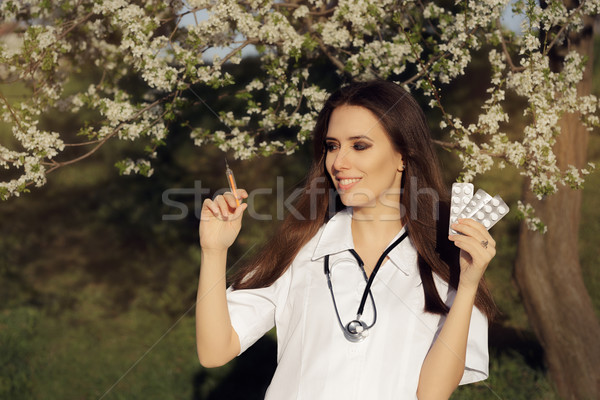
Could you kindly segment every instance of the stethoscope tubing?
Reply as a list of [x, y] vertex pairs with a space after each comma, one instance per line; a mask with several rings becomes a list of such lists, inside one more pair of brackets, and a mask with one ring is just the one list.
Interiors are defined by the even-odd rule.
[[[367, 283], [365, 287], [357, 313], [356, 319], [350, 322], [348, 326], [344, 326], [341, 320], [334, 294], [329, 265], [329, 254], [324, 257], [324, 272], [326, 276], [328, 285], [338, 322], [346, 338], [350, 341], [355, 342], [362, 341], [366, 336], [368, 330], [374, 326], [377, 320], [377, 311], [373, 295], [370, 289], [376, 275], [388, 254], [408, 236], [407, 229], [400, 237], [384, 250], [370, 276], [367, 277], [364, 267], [364, 263], [358, 254], [354, 249], [348, 249], [357, 261], [364, 278]], [[367, 326], [361, 319], [364, 308], [366, 303], [367, 297], [371, 298], [374, 314], [373, 322]], [[364, 328], [364, 331], [358, 332], [351, 332], [349, 326], [355, 321]]]
[[[334, 294], [330, 276], [329, 263], [329, 255], [325, 255], [324, 267], [328, 285], [334, 306], [334, 309], [340, 326], [345, 333], [348, 330], [344, 326], [341, 320], [338, 309]], [[368, 281], [368, 278], [364, 269], [364, 265], [362, 260], [354, 250], [355, 249], [350, 249], [350, 251], [354, 256], [358, 263], [362, 273], [365, 281]], [[365, 328], [370, 329], [375, 323], [377, 319], [377, 312], [373, 296], [369, 288], [367, 295], [370, 296], [374, 312], [374, 318], [372, 323]], [[361, 313], [359, 316], [357, 313], [357, 319], [360, 319]], [[364, 310], [364, 304], [363, 307]]]

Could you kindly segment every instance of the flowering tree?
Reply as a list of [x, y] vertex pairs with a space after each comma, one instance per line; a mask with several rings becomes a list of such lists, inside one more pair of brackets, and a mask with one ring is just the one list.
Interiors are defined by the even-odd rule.
[[[50, 172], [91, 155], [111, 139], [146, 143], [147, 157], [136, 160], [126, 159], [118, 164], [121, 173], [151, 175], [156, 149], [164, 144], [170, 125], [189, 104], [190, 94], [202, 87], [224, 88], [238, 79], [225, 70], [226, 63], [240, 63], [243, 48], [254, 45], [264, 73], [235, 95], [245, 106], [242, 113], [233, 109], [216, 109], [228, 130], [209, 131], [200, 126], [189, 126], [189, 134], [197, 146], [212, 142], [241, 159], [277, 153], [290, 154], [309, 138], [318, 112], [328, 92], [311, 76], [315, 63], [325, 57], [345, 79], [362, 80], [375, 78], [390, 79], [426, 96], [430, 107], [438, 108], [442, 115], [441, 128], [449, 132], [451, 141], [437, 143], [454, 151], [463, 163], [461, 179], [467, 182], [493, 168], [516, 167], [527, 179], [527, 202], [519, 202], [520, 213], [529, 229], [545, 231], [547, 227], [535, 214], [532, 205], [566, 187], [579, 188], [594, 165], [583, 162], [562, 162], [557, 154], [557, 140], [571, 127], [560, 122], [573, 115], [583, 134], [600, 124], [597, 98], [581, 87], [592, 52], [572, 44], [589, 26], [585, 21], [600, 12], [600, 1], [550, 1], [518, 0], [511, 5], [515, 14], [523, 15], [522, 35], [506, 30], [499, 22], [509, 0], [458, 1], [454, 2], [341, 0], [337, 1], [305, 0], [274, 1], [264, 0], [232, 1], [191, 0], [181, 1], [70, 0], [59, 2], [43, 0], [4, 0], [0, 8], [0, 76], [3, 83], [24, 82], [33, 94], [22, 101], [10, 101], [0, 92], [0, 117], [12, 132], [14, 146], [0, 144], [0, 163], [9, 177], [0, 183], [0, 196], [3, 200], [45, 183]], [[445, 111], [443, 86], [464, 74], [475, 50], [486, 49], [492, 73], [478, 119], [471, 124]], [[40, 122], [44, 115], [55, 112], [92, 115], [76, 134], [79, 140], [67, 139], [73, 132], [44, 131]], [[585, 389], [563, 377], [585, 368], [585, 359], [570, 372], [557, 365], [550, 367], [562, 393], [576, 393], [581, 397], [600, 397], [597, 381]], [[101, 77], [84, 90], [73, 92], [66, 89], [71, 77], [92, 62], [102, 71]], [[505, 95], [509, 90], [527, 105], [519, 111], [528, 120], [522, 133], [509, 132], [509, 120], [517, 116], [508, 113]], [[119, 82], [133, 74], [144, 83], [142, 97], [124, 88]], [[295, 136], [284, 141], [273, 135], [282, 125], [294, 129]], [[70, 159], [60, 155], [68, 146], [88, 149], [81, 155]], [[215, 55], [209, 63], [202, 56], [214, 47], [231, 49], [225, 56]], [[590, 360], [598, 359], [598, 343], [587, 343], [596, 350], [587, 352]], [[562, 352], [560, 342], [545, 349], [550, 354]], [[572, 322], [574, 335], [585, 329]], [[600, 335], [597, 319], [593, 327], [596, 337]], [[521, 286], [525, 298], [530, 287]]]

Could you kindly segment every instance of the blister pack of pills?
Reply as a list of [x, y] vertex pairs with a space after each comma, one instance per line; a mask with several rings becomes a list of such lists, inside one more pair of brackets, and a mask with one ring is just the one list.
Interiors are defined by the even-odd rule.
[[[451, 206], [450, 209], [450, 225], [452, 225], [458, 218], [462, 211], [471, 200], [473, 196], [474, 191], [473, 184], [469, 183], [457, 183], [452, 184]], [[450, 233], [457, 233], [453, 230], [450, 230]]]
[[[483, 190], [479, 189], [473, 194], [474, 190], [473, 185], [469, 183], [453, 183], [452, 190], [450, 214], [450, 226], [460, 218], [470, 218], [480, 223], [489, 230], [493, 226], [503, 217], [508, 213], [509, 208], [499, 195], [493, 197]], [[449, 234], [455, 234], [458, 232], [449, 227]]]

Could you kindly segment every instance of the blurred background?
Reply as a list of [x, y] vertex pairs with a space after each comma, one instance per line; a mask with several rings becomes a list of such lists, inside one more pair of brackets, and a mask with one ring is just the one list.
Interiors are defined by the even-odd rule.
[[[99, 151], [81, 163], [51, 173], [44, 188], [31, 188], [31, 193], [0, 203], [0, 399], [262, 399], [275, 367], [276, 345], [273, 331], [226, 367], [204, 370], [196, 359], [194, 309], [200, 258], [197, 211], [203, 199], [195, 188], [208, 188], [208, 197], [227, 186], [224, 171], [224, 153], [211, 145], [197, 147], [175, 120], [165, 146], [159, 149], [152, 177], [119, 176], [115, 162], [144, 153], [134, 144], [110, 141]], [[544, 368], [543, 351], [531, 330], [512, 276], [519, 224], [513, 211], [491, 230], [499, 250], [486, 275], [501, 314], [490, 330], [490, 376], [487, 381], [460, 388], [452, 399], [559, 399]], [[277, 224], [276, 194], [278, 177], [282, 177], [285, 198], [301, 185], [312, 155], [308, 145], [295, 154], [242, 161], [229, 160], [239, 186], [247, 189], [272, 188], [272, 194], [257, 196], [256, 212], [273, 215], [272, 222], [245, 218], [241, 234], [229, 254], [229, 272], [233, 271], [259, 249]], [[600, 234], [600, 175], [594, 172], [584, 184], [580, 240], [580, 256], [585, 281], [597, 312], [600, 316], [600, 250], [597, 245]], [[478, 53], [465, 76], [442, 88], [448, 112], [469, 121], [475, 119], [485, 94], [484, 75], [489, 74], [485, 49]], [[232, 102], [238, 86], [217, 91], [198, 87], [201, 97], [182, 119], [209, 129], [224, 129], [217, 118], [203, 102], [218, 111], [220, 102]], [[522, 181], [517, 172], [508, 167], [475, 179], [475, 186], [502, 196], [513, 209], [521, 195]], [[458, 175], [461, 167], [455, 154], [438, 148], [448, 188]], [[256, 60], [250, 56], [231, 68], [242, 86], [259, 72]], [[50, 129], [82, 126], [77, 116], [57, 114], [43, 122]], [[73, 91], [97, 81], [99, 72], [92, 68], [71, 81]], [[423, 104], [435, 139], [446, 139], [439, 129], [439, 113]], [[3, 84], [2, 91], [9, 100], [31, 95], [27, 87]], [[590, 137], [589, 161], [600, 163], [600, 141], [595, 133]], [[324, 85], [332, 89], [341, 83], [324, 61], [322, 74]], [[600, 96], [600, 63], [595, 64], [594, 94]], [[163, 200], [166, 190], [170, 200], [185, 204], [188, 214], [177, 217], [183, 210]], [[0, 142], [11, 143], [9, 128], [0, 124]], [[513, 119], [509, 130], [519, 136], [521, 121]], [[124, 84], [133, 88], [139, 83], [134, 78]]]

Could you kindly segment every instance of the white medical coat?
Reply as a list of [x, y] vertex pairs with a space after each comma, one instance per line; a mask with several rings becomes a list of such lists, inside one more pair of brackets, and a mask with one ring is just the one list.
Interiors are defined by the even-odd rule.
[[[371, 287], [377, 311], [377, 321], [364, 341], [355, 344], [346, 340], [338, 322], [324, 272], [323, 257], [329, 253], [332, 284], [342, 323], [346, 324], [355, 318], [366, 282], [354, 258], [347, 250], [353, 248], [351, 229], [352, 211], [347, 209], [336, 214], [300, 251], [284, 274], [271, 286], [259, 289], [227, 290], [227, 296], [231, 322], [240, 339], [241, 354], [275, 325], [277, 330], [277, 368], [266, 394], [266, 400], [314, 400], [415, 399], [421, 366], [445, 320], [443, 316], [424, 312], [424, 294], [417, 264], [417, 253], [408, 237], [391, 251], [377, 274]], [[487, 318], [474, 306], [469, 331], [465, 368], [461, 384], [487, 379], [488, 373]], [[456, 291], [434, 274], [435, 283], [442, 299], [450, 306]], [[362, 318], [369, 326], [373, 319], [372, 302], [368, 298]], [[403, 233], [403, 228], [392, 241]]]

